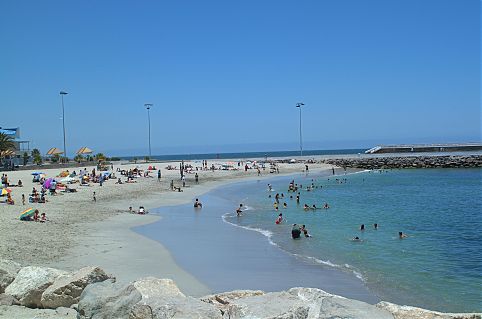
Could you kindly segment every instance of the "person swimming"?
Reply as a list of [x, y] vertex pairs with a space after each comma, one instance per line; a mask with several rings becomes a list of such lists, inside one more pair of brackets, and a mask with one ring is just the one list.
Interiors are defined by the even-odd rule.
[[277, 224], [281, 224], [283, 221], [282, 213], [280, 213], [275, 222]]
[[311, 209], [307, 204], [304, 204], [304, 210], [307, 211]]
[[365, 225], [363, 224], [361, 224], [360, 229], [362, 231], [366, 230], [365, 229]]
[[378, 228], [378, 224], [376, 223], [373, 225], [375, 230], [379, 229]]
[[403, 233], [404, 232], [399, 232], [399, 239], [403, 239], [408, 237], [409, 236]]
[[283, 203], [283, 208], [285, 208], [286, 210], [287, 206], [287, 203], [285, 203], [287, 202]]
[[196, 198], [194, 204], [194, 208], [202, 208], [202, 203], [198, 200], [200, 199]]
[[307, 230], [305, 225], [302, 225], [301, 229], [300, 229], [303, 233], [306, 238], [311, 237], [311, 236], [308, 232], [308, 230]]

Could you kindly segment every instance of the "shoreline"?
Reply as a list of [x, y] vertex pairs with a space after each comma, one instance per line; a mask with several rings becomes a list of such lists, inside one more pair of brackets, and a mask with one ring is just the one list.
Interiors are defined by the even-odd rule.
[[[301, 174], [304, 163], [283, 165], [281, 174], [264, 174], [258, 177], [253, 170], [246, 174], [242, 171], [227, 172], [217, 171], [213, 175], [201, 176], [201, 183], [197, 185], [191, 184], [193, 176], [188, 176], [191, 187], [185, 188], [183, 193], [172, 192], [167, 190], [168, 179], [178, 179], [179, 171], [163, 172], [163, 181], [157, 185], [153, 179], [148, 179], [132, 185], [121, 185], [135, 188], [126, 195], [116, 192], [103, 192], [115, 182], [111, 181], [102, 187], [94, 186], [88, 190], [99, 191], [98, 202], [94, 205], [90, 200], [90, 194], [82, 194], [80, 200], [67, 201], [68, 194], [63, 196], [66, 200], [57, 207], [50, 206], [50, 203], [44, 204], [39, 209], [53, 208], [54, 213], [50, 223], [43, 225], [36, 223], [18, 223], [16, 217], [23, 206], [18, 204], [12, 207], [1, 205], [0, 209], [7, 208], [7, 214], [1, 214], [3, 218], [7, 215], [8, 222], [0, 225], [0, 240], [13, 240], [15, 244], [20, 245], [20, 241], [15, 239], [11, 232], [6, 236], [4, 230], [12, 225], [25, 225], [26, 238], [37, 238], [41, 244], [54, 236], [65, 236], [65, 246], [60, 246], [56, 252], [42, 255], [41, 246], [19, 246], [13, 250], [12, 245], [0, 250], [2, 258], [17, 260], [20, 258], [7, 258], [21, 251], [20, 262], [24, 265], [46, 265], [57, 268], [72, 270], [88, 265], [99, 265], [109, 273], [117, 275], [125, 283], [150, 275], [162, 278], [171, 278], [175, 280], [182, 291], [189, 295], [201, 296], [209, 292], [207, 286], [177, 264], [172, 255], [161, 243], [152, 240], [135, 232], [132, 228], [154, 223], [162, 217], [151, 215], [128, 214], [126, 208], [134, 203], [141, 204], [149, 209], [190, 203], [193, 199], [226, 184]], [[310, 172], [329, 170], [333, 166], [319, 163], [310, 164]], [[167, 163], [150, 163], [146, 164], [130, 165], [145, 167], [149, 165], [163, 166]], [[25, 192], [32, 187], [30, 182], [24, 183]], [[55, 210], [59, 208], [66, 210], [58, 214]], [[36, 226], [50, 228], [46, 232]], [[46, 262], [50, 255], [54, 255], [53, 260]], [[72, 218], [74, 221], [65, 221], [64, 217]], [[14, 177], [16, 172], [6, 172]], [[23, 171], [25, 175], [31, 171]], [[306, 159], [313, 158], [308, 155]], [[18, 195], [15, 200], [19, 201]]]
[[[221, 185], [199, 197], [205, 205], [200, 211], [193, 211], [191, 204], [171, 206], [163, 213], [161, 218], [153, 223], [135, 227], [134, 231], [160, 243], [169, 250], [181, 266], [199, 280], [208, 282], [213, 293], [242, 289], [252, 289], [273, 292], [299, 286], [317, 288], [348, 298], [375, 304], [381, 300], [354, 273], [330, 266], [292, 254], [275, 244], [260, 230], [229, 223], [220, 212], [232, 211], [234, 203], [222, 196], [223, 190], [255, 183], [255, 181], [243, 180]], [[173, 230], [176, 224], [182, 225], [182, 232], [189, 235], [176, 237], [177, 229]], [[332, 172], [327, 170], [311, 171], [312, 175]], [[210, 229], [216, 229], [216, 236], [200, 235], [208, 233]], [[287, 176], [271, 177], [270, 182], [274, 179], [290, 178], [295, 176], [291, 174]], [[201, 246], [191, 247], [194, 242], [202, 242]], [[222, 275], [216, 272], [220, 267]], [[197, 254], [204, 257], [196, 258]]]
[[[206, 295], [212, 292], [207, 285], [177, 264], [172, 254], [161, 242], [153, 240], [135, 231], [134, 228], [153, 224], [162, 220], [162, 216], [149, 214], [145, 215], [131, 214], [124, 214], [120, 213], [100, 222], [96, 222], [88, 226], [90, 233], [83, 235], [82, 244], [72, 248], [67, 254], [57, 261], [45, 264], [49, 267], [71, 270], [94, 264], [99, 266], [110, 273], [119, 274], [125, 284], [141, 277], [152, 276], [160, 278], [166, 278], [174, 280], [182, 292], [192, 296], [199, 297]], [[177, 207], [190, 204], [195, 197], [200, 197], [224, 186], [241, 182], [249, 182], [279, 177], [291, 176], [302, 172], [291, 171], [287, 173], [273, 174], [261, 176], [248, 176], [210, 181], [182, 193], [182, 198], [178, 198], [178, 192], [165, 193], [163, 199], [148, 197], [139, 199], [147, 210], [161, 210], [167, 207]], [[99, 239], [105, 249], [89, 250], [89, 248], [99, 244]], [[320, 172], [330, 169], [327, 167], [312, 169], [313, 172]], [[118, 207], [125, 204], [117, 201]], [[121, 243], [120, 239], [128, 239]]]
[[[114, 180], [107, 181], [101, 188], [98, 183], [88, 187], [73, 186], [79, 192], [53, 196], [47, 195], [47, 204], [21, 204], [21, 193], [27, 197], [33, 186], [39, 189], [39, 185], [31, 181], [33, 170], [7, 172], [11, 183], [16, 183], [20, 178], [24, 184], [23, 188], [11, 187], [15, 205], [0, 204], [0, 239], [5, 244], [0, 247], [0, 258], [12, 260], [24, 265], [48, 265], [55, 268], [76, 269], [88, 264], [98, 264], [104, 267], [107, 272], [120, 273], [125, 280], [135, 279], [151, 274], [162, 277], [173, 277], [184, 292], [199, 295], [207, 291], [206, 286], [184, 271], [175, 263], [171, 255], [160, 243], [154, 242], [135, 233], [131, 228], [144, 223], [152, 222], [158, 218], [151, 215], [128, 214], [128, 207], [145, 206], [147, 210], [165, 206], [179, 205], [189, 203], [196, 197], [224, 184], [232, 182], [263, 179], [271, 177], [301, 173], [304, 168], [304, 163], [290, 164], [280, 164], [280, 174], [269, 174], [269, 167], [258, 177], [255, 169], [226, 171], [199, 171], [199, 184], [195, 184], [194, 174], [187, 174], [186, 185], [183, 192], [174, 192], [169, 190], [169, 184], [172, 179], [180, 187], [179, 170], [167, 170], [165, 167], [173, 163], [149, 163], [134, 165], [123, 165], [121, 169], [139, 167], [144, 169], [153, 164], [162, 170], [162, 178], [160, 183], [156, 178], [138, 178], [137, 183], [116, 185]], [[48, 223], [23, 222], [18, 220], [19, 213], [29, 206], [47, 213]], [[52, 178], [61, 172], [57, 169], [41, 170]], [[327, 169], [332, 167], [324, 164], [310, 164], [312, 169]], [[96, 192], [97, 202], [92, 201], [92, 192]], [[226, 161], [211, 162], [218, 167]], [[89, 172], [94, 167], [86, 167]], [[144, 265], [141, 260], [146, 261]]]

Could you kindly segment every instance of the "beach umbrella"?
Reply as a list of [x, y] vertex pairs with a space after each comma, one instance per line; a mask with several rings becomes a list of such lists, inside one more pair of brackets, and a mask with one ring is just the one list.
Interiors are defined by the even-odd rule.
[[53, 182], [54, 182], [56, 181], [52, 178], [48, 178], [44, 183], [43, 186], [48, 189], [49, 189]]
[[20, 219], [24, 218], [28, 216], [33, 216], [35, 212], [35, 209], [31, 208], [29, 208], [25, 210], [21, 213], [20, 218]]
[[79, 155], [86, 154], [91, 154], [93, 151], [87, 147], [82, 147], [75, 153]]
[[48, 155], [59, 155], [64, 153], [63, 151], [55, 147], [50, 149], [49, 149], [47, 153], [45, 154]]
[[7, 193], [11, 193], [11, 190], [6, 188], [1, 188], [0, 191], [0, 196], [3, 196], [9, 194]]

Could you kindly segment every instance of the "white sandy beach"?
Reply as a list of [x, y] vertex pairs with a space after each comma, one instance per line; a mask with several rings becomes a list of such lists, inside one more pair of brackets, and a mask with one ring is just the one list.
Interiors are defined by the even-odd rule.
[[[136, 167], [144, 169], [151, 165], [161, 168], [162, 176], [161, 183], [157, 179], [156, 171], [151, 172], [152, 178], [136, 178], [137, 183], [118, 184], [112, 179], [104, 183], [102, 187], [96, 183], [89, 187], [82, 187], [77, 184], [72, 185], [79, 191], [56, 196], [47, 196], [48, 202], [44, 204], [30, 204], [22, 205], [21, 194], [28, 196], [34, 186], [40, 191], [40, 184], [32, 182], [32, 172], [40, 170], [50, 177], [54, 177], [61, 173], [61, 169], [44, 169], [40, 167], [33, 170], [7, 172], [10, 182], [16, 184], [20, 178], [25, 186], [11, 188], [15, 205], [0, 204], [0, 258], [13, 260], [25, 265], [36, 265], [49, 266], [64, 269], [76, 269], [88, 265], [99, 266], [126, 282], [142, 277], [149, 276], [174, 279], [182, 291], [190, 295], [200, 296], [209, 292], [207, 287], [177, 265], [168, 251], [160, 244], [131, 231], [131, 227], [156, 221], [159, 217], [152, 215], [140, 215], [127, 213], [129, 205], [136, 209], [141, 205], [148, 209], [169, 205], [176, 205], [190, 202], [197, 196], [223, 184], [243, 179], [259, 179], [273, 176], [267, 168], [259, 178], [256, 170], [234, 170], [198, 171], [200, 184], [195, 184], [194, 173], [187, 174], [186, 185], [183, 192], [172, 192], [169, 187], [170, 181], [174, 180], [177, 187], [181, 184], [179, 170], [166, 170], [167, 165], [175, 165], [180, 163], [151, 163], [141, 164], [114, 165], [114, 171], [119, 167], [126, 170]], [[21, 212], [30, 206], [46, 213], [49, 220], [47, 223], [21, 222], [18, 217]], [[304, 162], [295, 164], [279, 164], [280, 173], [284, 175], [304, 171]], [[328, 169], [332, 167], [324, 164], [310, 164], [310, 170]], [[227, 161], [208, 161], [217, 167]], [[98, 202], [92, 199], [95, 190]], [[90, 171], [94, 167], [86, 167]]]

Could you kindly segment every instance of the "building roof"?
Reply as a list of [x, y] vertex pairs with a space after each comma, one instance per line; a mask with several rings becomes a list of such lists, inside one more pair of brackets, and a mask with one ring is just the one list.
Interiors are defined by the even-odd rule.
[[6, 134], [7, 135], [11, 135], [15, 136], [16, 134], [16, 130], [14, 129], [0, 129], [0, 133]]

